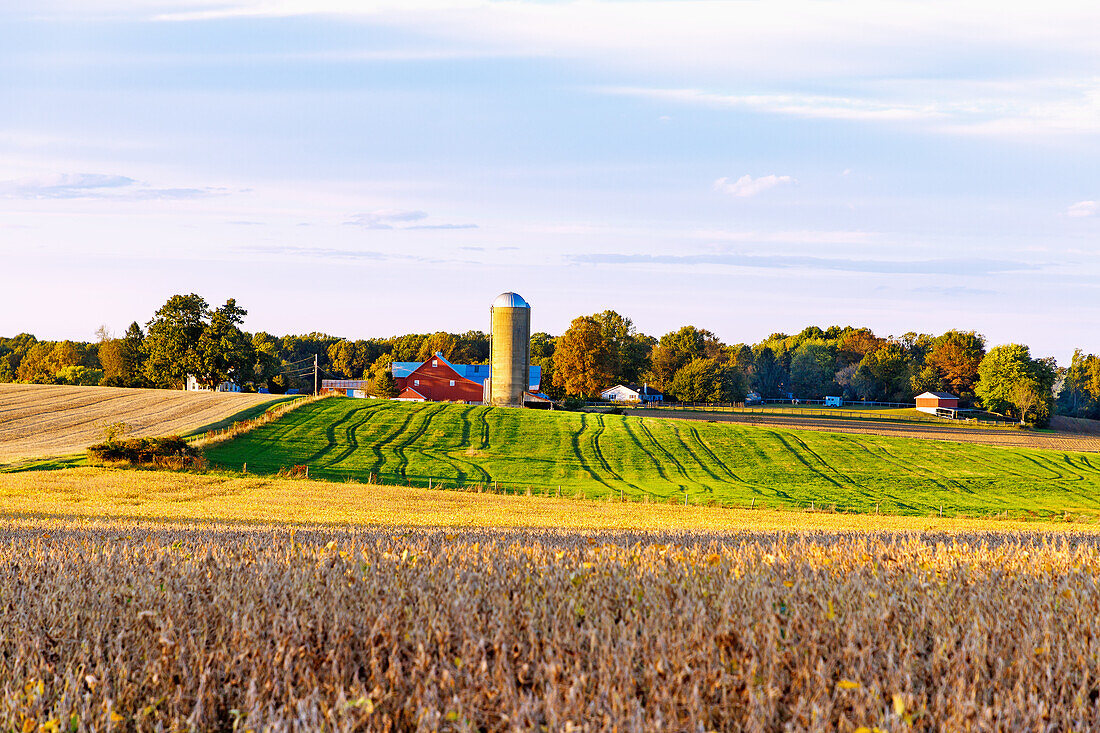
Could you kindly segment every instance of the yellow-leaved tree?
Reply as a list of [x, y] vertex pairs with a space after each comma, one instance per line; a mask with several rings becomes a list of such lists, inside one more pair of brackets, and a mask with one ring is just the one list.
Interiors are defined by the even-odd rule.
[[558, 339], [553, 357], [554, 365], [553, 384], [561, 388], [569, 395], [585, 398], [597, 395], [601, 389], [608, 387], [611, 379], [610, 360], [611, 354], [600, 323], [592, 317], [582, 316], [573, 320], [568, 330]]

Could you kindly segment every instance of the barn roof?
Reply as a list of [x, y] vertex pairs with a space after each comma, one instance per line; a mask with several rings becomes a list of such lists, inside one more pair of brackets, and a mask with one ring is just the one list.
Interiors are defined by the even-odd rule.
[[956, 400], [959, 398], [951, 393], [941, 392], [929, 392], [928, 391], [916, 396], [919, 397], [934, 397], [940, 399], [949, 399]]
[[[478, 365], [458, 364], [453, 364], [439, 355], [432, 357], [443, 361], [462, 377], [479, 384], [483, 384], [491, 375], [491, 366], [483, 364]], [[392, 373], [395, 378], [407, 377], [425, 362], [392, 362]], [[541, 366], [531, 364], [529, 375], [529, 391], [537, 392], [541, 386]]]

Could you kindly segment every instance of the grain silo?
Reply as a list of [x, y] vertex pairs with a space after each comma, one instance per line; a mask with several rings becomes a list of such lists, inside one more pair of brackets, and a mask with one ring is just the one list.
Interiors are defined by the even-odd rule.
[[530, 339], [530, 306], [520, 295], [507, 291], [496, 298], [491, 307], [491, 342], [489, 390], [487, 403], [500, 406], [522, 406], [524, 393], [529, 389]]

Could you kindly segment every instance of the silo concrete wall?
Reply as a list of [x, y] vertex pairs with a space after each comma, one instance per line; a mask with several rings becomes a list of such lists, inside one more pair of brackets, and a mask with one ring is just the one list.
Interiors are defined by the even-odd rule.
[[530, 317], [531, 311], [529, 307], [509, 307], [493, 306], [491, 310], [491, 355], [490, 404], [501, 406], [522, 406], [523, 396], [529, 385]]

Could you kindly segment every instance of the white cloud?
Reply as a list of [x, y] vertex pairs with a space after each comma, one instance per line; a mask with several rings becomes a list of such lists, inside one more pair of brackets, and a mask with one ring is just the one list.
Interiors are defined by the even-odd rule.
[[1065, 212], [1067, 216], [1076, 218], [1093, 216], [1100, 212], [1100, 202], [1093, 200], [1083, 200], [1069, 206]]
[[89, 198], [119, 200], [178, 199], [199, 198], [227, 193], [225, 189], [209, 187], [197, 188], [165, 188], [155, 187], [126, 176], [117, 175], [85, 174], [59, 174], [48, 176], [0, 181], [0, 198], [25, 199], [80, 199]]
[[626, 87], [613, 87], [600, 90], [612, 94], [650, 98], [662, 101], [721, 107], [741, 108], [753, 111], [802, 117], [854, 120], [890, 121], [945, 118], [948, 114], [934, 105], [895, 103], [850, 97], [800, 94], [723, 94], [694, 89], [661, 89]]
[[356, 214], [345, 223], [371, 229], [393, 229], [395, 224], [418, 221], [427, 218], [428, 213], [417, 210], [380, 209], [369, 212]]
[[1100, 132], [1100, 76], [1078, 79], [1014, 80], [1010, 82], [939, 79], [934, 81], [889, 79], [858, 83], [845, 96], [804, 93], [723, 93], [692, 88], [606, 87], [596, 90], [604, 93], [650, 99], [666, 103], [713, 107], [800, 118], [919, 125], [932, 132], [1012, 137], [1058, 134], [1092, 134]]
[[385, 230], [399, 229], [406, 230], [452, 230], [475, 229], [479, 226], [475, 224], [431, 223], [416, 223], [428, 218], [428, 213], [419, 210], [379, 209], [373, 211], [354, 215], [346, 224], [363, 227], [368, 229]]
[[755, 179], [747, 174], [731, 183], [727, 177], [718, 178], [713, 185], [714, 189], [737, 197], [748, 197], [753, 196], [761, 192], [777, 186], [794, 182], [793, 177], [771, 175], [763, 176]]
[[719, 0], [566, 0], [551, 3], [514, 0], [118, 0], [37, 0], [27, 15], [66, 17], [106, 16], [165, 21], [214, 21], [219, 19], [327, 15], [408, 32], [416, 40], [407, 47], [330, 50], [321, 53], [365, 58], [411, 59], [479, 55], [568, 59], [606, 70], [608, 79], [693, 79], [694, 88], [609, 88], [611, 92], [808, 118], [922, 125], [938, 133], [1039, 138], [1052, 134], [1094, 134], [1100, 131], [1100, 47], [1094, 37], [1100, 22], [1100, 3], [1011, 4], [990, 0], [961, 3], [916, 3], [909, 0], [868, 0], [829, 4], [818, 0], [760, 0], [756, 2], [726, 2]]

